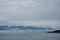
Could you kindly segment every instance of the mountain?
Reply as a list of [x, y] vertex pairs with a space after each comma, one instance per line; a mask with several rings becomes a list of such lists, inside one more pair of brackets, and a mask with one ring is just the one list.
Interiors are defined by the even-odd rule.
[[25, 29], [29, 29], [36, 30], [47, 30], [43, 27], [39, 27], [33, 26], [26, 26]]
[[30, 26], [10, 26], [10, 27], [7, 25], [0, 25], [0, 30], [5, 30], [16, 29], [16, 28], [19, 29], [25, 29], [36, 30], [48, 30], [46, 29], [50, 30], [53, 30], [53, 28], [49, 27], [42, 27]]
[[9, 29], [13, 29], [17, 28], [20, 29], [24, 29], [24, 26], [13, 26], [9, 27]]
[[0, 25], [0, 30], [7, 30], [8, 29], [8, 25]]
[[47, 30], [55, 30], [51, 27], [46, 27]]

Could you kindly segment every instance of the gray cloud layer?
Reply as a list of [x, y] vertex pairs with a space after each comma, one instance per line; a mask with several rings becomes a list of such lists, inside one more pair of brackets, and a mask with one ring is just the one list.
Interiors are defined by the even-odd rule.
[[[36, 23], [39, 25], [41, 24], [42, 25], [47, 25], [45, 24], [49, 25], [47, 24], [51, 25], [55, 25], [59, 26], [60, 20], [60, 7], [59, 3], [60, 5], [60, 0], [0, 0], [0, 19], [12, 22], [14, 24], [15, 23], [20, 25], [21, 24], [25, 24], [23, 23], [28, 24], [35, 24], [36, 26]], [[2, 25], [4, 23], [3, 21]], [[35, 22], [37, 21], [39, 22]], [[42, 20], [43, 20], [43, 21], [42, 22]], [[19, 21], [20, 21], [20, 22], [19, 23]], [[34, 21], [34, 22], [33, 23], [33, 21]], [[5, 21], [5, 23], [6, 23], [6, 22]]]
[[60, 20], [60, 7], [59, 3], [60, 5], [60, 0], [0, 0], [0, 16], [1, 16], [9, 20], [13, 20], [14, 21], [15, 20], [16, 21], [20, 20], [18, 21], [25, 20], [32, 20], [30, 21], [35, 20]]

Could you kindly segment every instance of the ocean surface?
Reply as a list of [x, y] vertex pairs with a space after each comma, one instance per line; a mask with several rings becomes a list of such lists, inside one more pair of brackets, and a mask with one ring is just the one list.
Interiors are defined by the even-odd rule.
[[46, 31], [36, 30], [0, 30], [0, 40], [60, 40], [60, 34], [58, 33], [46, 33]]

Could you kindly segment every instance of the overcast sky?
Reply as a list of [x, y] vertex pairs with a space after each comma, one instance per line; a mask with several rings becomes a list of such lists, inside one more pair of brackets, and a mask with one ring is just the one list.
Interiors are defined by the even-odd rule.
[[60, 0], [0, 0], [0, 19], [1, 19], [14, 23], [18, 24], [23, 23], [21, 24], [25, 23], [29, 24], [27, 23], [31, 24], [34, 23], [32, 24], [36, 24], [36, 23], [40, 25], [40, 24], [44, 24], [45, 26], [45, 24], [49, 25], [47, 24], [51, 25], [49, 24], [54, 25], [59, 25], [60, 21]]

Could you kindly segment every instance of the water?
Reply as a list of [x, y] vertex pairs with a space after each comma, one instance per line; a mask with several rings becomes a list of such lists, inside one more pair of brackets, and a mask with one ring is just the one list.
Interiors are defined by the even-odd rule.
[[0, 40], [60, 40], [60, 34], [58, 33], [46, 33], [45, 31], [35, 30], [3, 30], [1, 31], [0, 32]]

